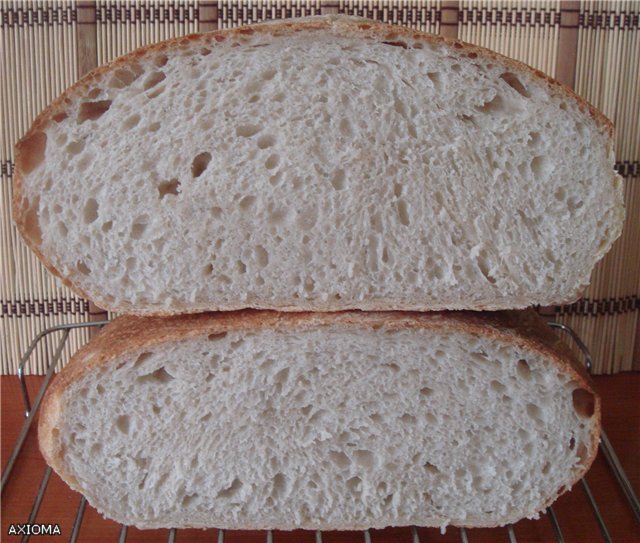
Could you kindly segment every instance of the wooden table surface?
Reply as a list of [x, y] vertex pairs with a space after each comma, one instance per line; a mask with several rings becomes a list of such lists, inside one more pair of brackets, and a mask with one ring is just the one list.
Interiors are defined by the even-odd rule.
[[[640, 494], [640, 373], [625, 373], [614, 376], [597, 377], [595, 381], [603, 399], [603, 426], [619, 457], [636, 492]], [[18, 537], [7, 536], [10, 524], [26, 522], [45, 469], [45, 464], [37, 448], [36, 435], [31, 431], [2, 497], [1, 541], [19, 541]], [[592, 490], [614, 543], [640, 543], [640, 525], [633, 515], [601, 452], [586, 478]], [[582, 487], [579, 483], [571, 492], [562, 496], [554, 506], [566, 543], [596, 543], [604, 540]], [[63, 535], [33, 537], [32, 541], [69, 541], [80, 498], [78, 494], [70, 489], [53, 473], [48, 483], [36, 522], [58, 524]], [[17, 377], [4, 375], [1, 380], [1, 461], [3, 471], [23, 422], [24, 410]], [[120, 525], [102, 518], [92, 507], [87, 506], [77, 541], [88, 543], [118, 541]], [[515, 524], [514, 531], [518, 543], [556, 542], [549, 518], [545, 515], [536, 521], [526, 520]], [[393, 528], [369, 533], [371, 543], [412, 543], [412, 531], [408, 528]], [[507, 528], [490, 530], [484, 529], [467, 530], [469, 543], [510, 542]], [[419, 542], [460, 542], [461, 537], [458, 529], [450, 528], [441, 536], [439, 530], [418, 528]], [[217, 530], [178, 530], [175, 542], [217, 542]], [[167, 541], [168, 530], [141, 531], [131, 528], [127, 534], [127, 543]], [[315, 543], [314, 532], [296, 531], [292, 532], [273, 532], [273, 543]], [[366, 538], [362, 532], [323, 532], [323, 543], [364, 542]], [[225, 542], [257, 543], [266, 541], [266, 532], [237, 532], [225, 532]], [[43, 377], [28, 377], [28, 385], [33, 399]]]

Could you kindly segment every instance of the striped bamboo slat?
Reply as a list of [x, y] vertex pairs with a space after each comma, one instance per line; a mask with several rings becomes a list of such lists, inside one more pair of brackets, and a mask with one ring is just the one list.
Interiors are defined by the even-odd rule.
[[106, 0], [98, 0], [96, 10], [97, 44], [98, 65], [108, 62], [121, 55], [143, 46], [174, 37], [187, 35], [199, 31], [198, 18], [198, 6], [195, 0], [147, 2], [139, 0], [114, 1]]
[[277, 2], [262, 0], [251, 1], [243, 0], [219, 0], [218, 5], [219, 18], [218, 22], [219, 28], [231, 28], [264, 21], [286, 18], [312, 16], [321, 14], [320, 0], [288, 0]]
[[[2, 166], [1, 179], [2, 201], [1, 233], [2, 247], [2, 270], [1, 283], [2, 317], [0, 321], [0, 356], [3, 373], [14, 372], [21, 355], [34, 337], [44, 328], [85, 319], [88, 311], [86, 302], [77, 298], [71, 291], [59, 285], [21, 241], [11, 221], [10, 207], [15, 144], [26, 131], [40, 110], [77, 79], [76, 44], [76, 2], [2, 2], [2, 20], [1, 27], [2, 59], [0, 80], [2, 125], [0, 150]], [[47, 346], [41, 342], [33, 358], [34, 362], [29, 369], [36, 373], [42, 373]], [[64, 360], [87, 340], [85, 335], [79, 332], [71, 337], [65, 349]]]
[[511, 0], [473, 2], [465, 0], [461, 2], [459, 38], [467, 42], [483, 46], [526, 63], [548, 74], [555, 74], [555, 70], [560, 24], [560, 2], [547, 0], [537, 0], [526, 2], [519, 2]]
[[[640, 369], [640, 360], [638, 356], [640, 301], [640, 193], [638, 165], [640, 160], [640, 28], [638, 21], [640, 14], [640, 1], [581, 2], [580, 6], [575, 83], [576, 92], [595, 105], [614, 122], [616, 138], [616, 155], [620, 170], [628, 174], [625, 178], [625, 200], [627, 215], [622, 236], [596, 268], [582, 306], [558, 308], [558, 319], [572, 326], [591, 348], [601, 373], [610, 373], [623, 370]], [[590, 308], [584, 303], [592, 300], [600, 301], [599, 308], [592, 304]]]
[[[602, 2], [545, 0], [522, 1], [418, 0], [178, 0], [144, 1], [140, 0], [0, 1], [2, 57], [0, 72], [2, 138], [1, 142], [2, 208], [1, 226], [2, 252], [0, 347], [3, 373], [14, 372], [19, 357], [40, 330], [61, 323], [88, 320], [94, 308], [57, 283], [20, 241], [9, 217], [15, 142], [24, 134], [39, 111], [83, 73], [138, 47], [175, 36], [282, 18], [341, 13], [403, 25], [479, 44], [525, 62], [560, 79], [601, 109], [616, 123], [616, 166], [625, 178], [627, 217], [623, 236], [595, 270], [592, 283], [581, 302], [546, 310], [576, 329], [593, 351], [596, 372], [605, 373], [640, 367], [640, 209], [640, 69], [639, 0]], [[43, 343], [35, 354], [29, 370], [42, 374], [50, 345]], [[65, 359], [88, 338], [88, 332], [73, 333], [65, 353]]]
[[371, 0], [339, 0], [339, 12], [348, 15], [362, 17], [387, 23], [405, 26], [432, 33], [439, 33], [442, 8], [440, 0], [391, 0], [382, 2]]

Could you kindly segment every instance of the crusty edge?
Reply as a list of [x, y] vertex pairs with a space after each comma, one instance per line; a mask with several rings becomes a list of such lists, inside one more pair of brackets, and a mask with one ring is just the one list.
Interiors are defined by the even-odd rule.
[[[607, 129], [609, 137], [613, 138], [614, 128], [610, 120], [596, 108], [569, 88], [546, 74], [523, 63], [482, 47], [456, 40], [403, 27], [358, 18], [341, 16], [322, 16], [296, 20], [286, 20], [185, 36], [146, 46], [129, 53], [91, 71], [69, 88], [37, 116], [29, 130], [17, 144], [13, 186], [12, 212], [15, 223], [25, 242], [50, 272], [61, 280], [63, 284], [84, 298], [91, 299], [90, 295], [75, 284], [71, 277], [63, 276], [43, 252], [37, 239], [32, 237], [27, 227], [28, 204], [24, 194], [24, 165], [27, 153], [26, 142], [51, 123], [56, 115], [64, 114], [72, 96], [78, 94], [116, 69], [138, 59], [163, 52], [170, 48], [198, 45], [213, 47], [220, 42], [255, 33], [264, 33], [276, 37], [306, 31], [330, 30], [335, 32], [346, 31], [363, 38], [384, 41], [397, 41], [401, 38], [427, 43], [442, 43], [460, 50], [502, 63], [508, 69], [528, 73], [546, 81], [552, 92], [563, 93], [576, 101], [580, 109], [587, 112], [598, 124]], [[232, 310], [248, 307], [262, 309], [258, 306], [249, 304], [209, 306], [205, 309], [184, 308], [154, 309], [145, 312], [125, 304], [104, 304], [103, 300], [93, 299], [100, 305], [112, 311], [135, 314], [174, 315], [193, 311]], [[290, 305], [285, 302], [269, 306], [282, 311], [300, 311], [311, 310], [336, 311], [336, 304], [315, 302]], [[340, 305], [338, 310], [353, 309], [383, 310], [394, 309], [417, 309], [396, 302], [383, 306], [379, 305], [355, 304], [353, 308]], [[506, 309], [505, 304], [478, 305], [474, 310], [487, 310]], [[510, 308], [523, 308], [543, 301], [536, 301], [510, 304]], [[444, 306], [419, 309], [431, 310], [460, 309], [454, 306], [450, 307]], [[613, 232], [608, 241], [607, 251], [618, 236]], [[565, 303], [573, 300], [556, 300], [556, 303]]]
[[[575, 471], [572, 481], [529, 514], [534, 515], [543, 510], [582, 478], [593, 462], [597, 453], [601, 426], [601, 401], [587, 372], [563, 341], [559, 339], [534, 311], [509, 311], [481, 314], [473, 312], [435, 312], [429, 313], [395, 312], [282, 313], [270, 311], [245, 310], [225, 313], [204, 313], [184, 316], [143, 318], [130, 316], [119, 317], [90, 342], [78, 351], [48, 389], [44, 399], [39, 422], [39, 442], [41, 451], [45, 459], [73, 489], [82, 492], [80, 485], [66, 469], [63, 456], [54, 432], [57, 423], [65, 417], [62, 397], [67, 387], [95, 369], [112, 363], [124, 355], [133, 354], [161, 344], [224, 332], [267, 329], [283, 330], [302, 329], [327, 326], [386, 328], [391, 329], [443, 329], [485, 337], [512, 344], [543, 356], [564, 370], [578, 385], [594, 395], [594, 427], [589, 457], [584, 460], [581, 469]], [[373, 526], [331, 526], [324, 529], [361, 529]], [[498, 525], [476, 523], [465, 527], [493, 527]], [[519, 520], [507, 517], [501, 525]]]

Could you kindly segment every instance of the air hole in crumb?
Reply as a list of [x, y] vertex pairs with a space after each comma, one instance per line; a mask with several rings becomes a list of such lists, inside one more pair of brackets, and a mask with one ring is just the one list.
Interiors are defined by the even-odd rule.
[[130, 420], [129, 416], [125, 415], [121, 415], [123, 416], [119, 416], [116, 420], [116, 428], [121, 432], [125, 434], [129, 434], [130, 424]]
[[441, 74], [438, 72], [428, 72], [426, 75], [430, 80], [433, 84], [436, 89], [439, 89], [441, 86]]
[[356, 450], [353, 454], [356, 463], [366, 469], [371, 469], [375, 467], [375, 455], [371, 451], [367, 450]]
[[426, 462], [423, 466], [425, 470], [429, 473], [433, 475], [439, 474], [440, 470], [433, 464], [429, 462]]
[[346, 485], [349, 491], [353, 493], [360, 493], [362, 490], [362, 482], [360, 478], [358, 477], [352, 477], [346, 481]]
[[261, 75], [262, 79], [266, 80], [270, 80], [273, 79], [277, 72], [277, 70], [272, 68], [270, 68], [264, 71], [263, 71]]
[[166, 65], [168, 61], [168, 56], [163, 54], [156, 57], [155, 56], [154, 62], [157, 67], [162, 67]]
[[530, 132], [529, 134], [528, 145], [533, 147], [534, 146], [538, 145], [541, 140], [541, 137], [539, 132]]
[[283, 369], [277, 372], [274, 377], [274, 381], [279, 384], [283, 384], [287, 382], [289, 378], [290, 371], [289, 368], [283, 368]]
[[587, 460], [588, 454], [588, 450], [585, 444], [581, 442], [578, 446], [577, 451], [577, 455], [581, 463], [583, 463]]
[[168, 181], [163, 182], [158, 185], [159, 197], [162, 200], [166, 195], [171, 195], [175, 196], [179, 194], [180, 182], [175, 178]]
[[145, 91], [150, 89], [154, 87], [164, 80], [166, 76], [163, 72], [157, 71], [150, 74], [145, 80], [143, 84], [143, 88]]
[[539, 406], [536, 405], [532, 403], [528, 403], [526, 407], [527, 415], [528, 413], [529, 417], [537, 421], [542, 420], [542, 412]]
[[345, 188], [345, 173], [343, 169], [337, 169], [334, 174], [331, 180], [332, 187], [336, 190], [341, 190]]
[[255, 247], [255, 254], [256, 260], [259, 266], [263, 268], [267, 266], [269, 262], [269, 254], [263, 246], [259, 245]]
[[199, 177], [206, 169], [211, 161], [211, 154], [208, 152], [202, 152], [193, 159], [191, 168], [192, 176], [195, 178]]
[[139, 123], [140, 119], [141, 118], [139, 114], [134, 114], [127, 118], [124, 122], [124, 128], [126, 129], [130, 129], [135, 127]]
[[79, 154], [83, 150], [85, 146], [85, 142], [83, 141], [73, 141], [68, 144], [65, 149], [66, 153], [72, 156]]
[[534, 175], [539, 178], [543, 176], [548, 172], [549, 166], [548, 159], [543, 156], [537, 156], [532, 159], [531, 164], [531, 169]]
[[481, 253], [477, 258], [477, 264], [482, 274], [490, 284], [496, 284], [496, 279], [491, 273], [491, 265], [486, 256]]
[[395, 47], [399, 47], [404, 49], [408, 49], [408, 46], [406, 42], [402, 41], [382, 41], [383, 44]]
[[350, 137], [353, 135], [353, 131], [351, 123], [348, 118], [342, 118], [340, 121], [339, 125], [339, 129], [342, 134], [346, 137]]
[[265, 167], [270, 170], [276, 168], [279, 163], [280, 158], [278, 154], [273, 154], [269, 156], [265, 162]]
[[528, 98], [530, 94], [520, 80], [516, 75], [510, 72], [505, 72], [499, 77], [502, 79], [511, 87], [515, 90], [521, 95]]
[[137, 382], [142, 383], [151, 382], [163, 384], [166, 384], [174, 380], [174, 377], [166, 371], [164, 367], [160, 367], [160, 368], [149, 374], [144, 375], [137, 378]]
[[37, 132], [22, 140], [17, 144], [21, 154], [22, 164], [22, 170], [23, 174], [28, 174], [40, 165], [44, 159], [47, 140], [47, 135], [43, 132]]
[[104, 233], [105, 231], [105, 233], [111, 230], [113, 225], [113, 221], [107, 221], [103, 223], [101, 228]]
[[79, 272], [85, 275], [89, 275], [91, 273], [91, 269], [88, 267], [84, 261], [79, 261], [76, 266]]
[[569, 449], [572, 450], [576, 447], [575, 446], [576, 442], [574, 437], [573, 436], [570, 440], [569, 445]]
[[524, 379], [527, 380], [531, 379], [532, 376], [530, 367], [527, 361], [523, 359], [518, 360], [516, 369], [519, 376]]
[[102, 101], [88, 102], [83, 102], [80, 107], [77, 119], [79, 125], [80, 124], [88, 120], [95, 120], [99, 118], [108, 111], [112, 103], [111, 99]]
[[187, 507], [192, 503], [194, 499], [198, 498], [198, 495], [199, 494], [195, 493], [190, 495], [185, 495], [182, 500], [182, 505], [183, 507]]
[[159, 122], [154, 122], [149, 125], [148, 124], [147, 131], [150, 132], [155, 132], [159, 130], [161, 126], [161, 123]]
[[265, 135], [260, 136], [257, 141], [257, 144], [260, 149], [265, 149], [274, 145], [276, 141], [276, 140], [275, 136], [269, 134], [265, 134]]
[[140, 239], [144, 233], [147, 227], [147, 224], [143, 222], [137, 222], [132, 225], [131, 232], [131, 238], [134, 239]]
[[206, 275], [211, 275], [213, 272], [213, 265], [210, 263], [206, 265], [203, 271], [203, 274]]
[[582, 200], [579, 200], [575, 197], [569, 197], [567, 201], [567, 206], [570, 211], [574, 211], [583, 207], [584, 204]]
[[400, 418], [401, 422], [405, 424], [410, 424], [415, 425], [417, 421], [416, 417], [410, 414], [404, 413]]
[[96, 200], [90, 197], [85, 204], [83, 211], [84, 224], [91, 224], [97, 219], [98, 215], [98, 210], [99, 206]]
[[242, 488], [243, 484], [238, 478], [235, 478], [230, 485], [226, 488], [218, 492], [217, 497], [220, 498], [231, 498], [235, 496]]
[[495, 391], [499, 393], [501, 393], [505, 391], [506, 390], [506, 386], [500, 382], [496, 380], [492, 380], [490, 383], [490, 388]]
[[422, 387], [420, 390], [420, 394], [425, 397], [428, 396], [432, 395], [434, 391], [431, 388], [427, 387]]
[[499, 112], [504, 110], [504, 103], [502, 98], [500, 95], [496, 94], [492, 99], [487, 101], [483, 104], [481, 106], [477, 106], [476, 109], [481, 112], [490, 114]]
[[329, 457], [334, 464], [340, 468], [344, 468], [348, 467], [352, 463], [348, 456], [341, 451], [329, 451]]
[[263, 129], [260, 125], [248, 124], [244, 125], [239, 125], [236, 129], [236, 135], [240, 137], [248, 138], [253, 136]]
[[252, 208], [255, 203], [256, 199], [256, 197], [251, 195], [248, 195], [241, 199], [239, 203], [239, 206], [242, 211], [247, 211]]
[[208, 335], [207, 338], [210, 341], [219, 341], [223, 339], [227, 336], [227, 332], [220, 332], [218, 333], [213, 333]]
[[577, 388], [572, 393], [573, 406], [576, 413], [580, 418], [591, 418], [595, 412], [595, 395], [583, 388]]
[[109, 88], [123, 88], [128, 86], [139, 77], [140, 73], [135, 73], [126, 69], [122, 68], [115, 71], [109, 84]]
[[133, 365], [133, 369], [137, 368], [153, 355], [153, 353], [151, 352], [142, 352], [137, 358]]
[[398, 200], [397, 205], [397, 210], [399, 219], [401, 224], [405, 226], [410, 226], [410, 221], [407, 204], [405, 200]]

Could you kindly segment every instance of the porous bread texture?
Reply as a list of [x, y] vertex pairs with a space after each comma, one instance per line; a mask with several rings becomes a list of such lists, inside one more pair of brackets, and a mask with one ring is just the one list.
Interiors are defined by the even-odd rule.
[[598, 448], [600, 405], [589, 383], [561, 350], [550, 349], [535, 335], [496, 328], [489, 318], [473, 321], [459, 315], [347, 314], [311, 314], [288, 317], [259, 313], [247, 316], [203, 316], [198, 322], [180, 317], [158, 325], [134, 318], [115, 322], [65, 368], [45, 397], [39, 435], [44, 457], [72, 487], [84, 494], [92, 505], [111, 519], [143, 528], [170, 527], [206, 527], [256, 529], [367, 529], [391, 525], [446, 526], [495, 526], [535, 516], [586, 472]]
[[484, 49], [397, 27], [345, 18], [324, 18], [191, 36], [142, 49], [90, 74], [43, 113], [18, 148], [15, 217], [28, 243], [67, 284], [105, 308], [128, 313], [165, 314], [250, 307], [287, 310], [394, 309], [501, 309], [572, 301], [588, 283], [591, 271], [620, 233], [624, 211], [621, 179], [613, 170], [614, 156], [609, 122], [567, 90], [525, 66]]

